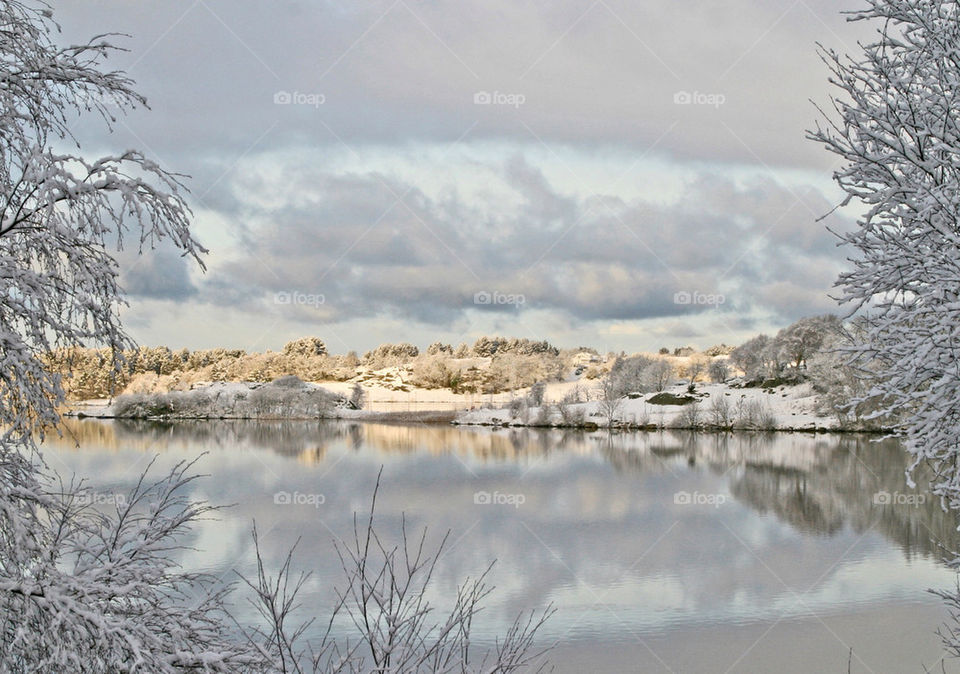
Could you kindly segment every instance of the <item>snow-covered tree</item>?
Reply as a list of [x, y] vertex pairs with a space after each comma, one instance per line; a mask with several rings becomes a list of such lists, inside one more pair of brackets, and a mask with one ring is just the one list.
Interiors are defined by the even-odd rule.
[[118, 367], [121, 348], [132, 345], [117, 318], [123, 299], [112, 249], [128, 243], [142, 250], [165, 238], [199, 262], [203, 249], [188, 232], [189, 210], [182, 196], [179, 178], [135, 150], [97, 158], [84, 156], [69, 127], [77, 114], [95, 114], [110, 125], [114, 114], [145, 103], [126, 76], [102, 67], [112, 48], [109, 35], [65, 48], [53, 43], [57, 28], [47, 7], [6, 0], [0, 4], [0, 378], [0, 617], [0, 671], [179, 671], [187, 667], [220, 672], [241, 669], [259, 658], [248, 646], [231, 640], [221, 600], [223, 592], [200, 576], [178, 570], [171, 556], [187, 523], [211, 510], [208, 506], [185, 499], [189, 465], [182, 465], [155, 483], [144, 481], [110, 514], [91, 508], [77, 484], [59, 485], [48, 474], [36, 445], [46, 428], [58, 421], [57, 407], [64, 399], [60, 376], [44, 362], [45, 355], [80, 345], [105, 347]]
[[820, 350], [829, 339], [837, 335], [840, 329], [840, 321], [837, 316], [830, 314], [802, 318], [778, 333], [774, 340], [779, 351], [784, 360], [794, 367], [799, 368], [806, 365], [809, 358]]
[[770, 350], [771, 339], [764, 333], [749, 340], [731, 351], [730, 360], [745, 373], [745, 377], [752, 378], [765, 376], [767, 372], [767, 355]]
[[[77, 114], [97, 115], [109, 126], [116, 115], [145, 102], [124, 74], [105, 70], [105, 60], [114, 49], [108, 34], [69, 48], [55, 45], [57, 27], [47, 4], [0, 0], [0, 477], [0, 672], [246, 672], [367, 671], [370, 665], [346, 642], [305, 643], [300, 629], [288, 627], [299, 584], [288, 586], [289, 557], [276, 582], [262, 566], [250, 585], [267, 627], [238, 627], [224, 608], [228, 587], [217, 579], [181, 570], [175, 559], [191, 523], [215, 508], [192, 499], [187, 491], [195, 478], [191, 463], [181, 463], [152, 483], [145, 476], [112, 508], [93, 507], [80, 484], [59, 482], [43, 462], [39, 441], [59, 420], [57, 408], [64, 399], [59, 357], [78, 347], [101, 347], [117, 373], [123, 365], [122, 348], [134, 346], [121, 326], [117, 309], [124, 302], [113, 251], [131, 241], [140, 251], [165, 238], [202, 266], [203, 249], [191, 236], [181, 180], [136, 150], [98, 158], [86, 158], [69, 128]], [[486, 661], [469, 663], [470, 625], [488, 589], [480, 580], [463, 589], [448, 621], [436, 627], [426, 619], [432, 609], [424, 597], [436, 557], [421, 557], [416, 567], [383, 546], [380, 575], [361, 575], [369, 567], [362, 551], [348, 577], [342, 600], [328, 612], [362, 610], [373, 625], [388, 624], [389, 639], [376, 630], [361, 634], [376, 656], [386, 653], [387, 671], [512, 671], [527, 665], [531, 640], [542, 621], [517, 622]], [[364, 540], [379, 544], [371, 519]], [[366, 602], [350, 602], [345, 594], [359, 592]], [[172, 358], [167, 349], [159, 367]]]
[[286, 343], [283, 348], [283, 354], [293, 356], [305, 356], [309, 357], [316, 356], [322, 356], [327, 354], [327, 349], [325, 344], [319, 337], [304, 337]]
[[854, 231], [838, 234], [850, 252], [852, 269], [839, 277], [842, 299], [865, 317], [863, 338], [851, 348], [853, 361], [870, 385], [866, 396], [891, 417], [902, 413], [900, 429], [917, 461], [929, 461], [939, 475], [934, 491], [946, 497], [953, 508], [960, 508], [960, 328], [960, 106], [957, 99], [960, 80], [960, 4], [940, 0], [868, 0], [865, 8], [849, 15], [853, 21], [876, 21], [878, 36], [853, 57], [822, 48], [820, 55], [831, 71], [831, 81], [839, 91], [832, 101], [832, 110], [809, 136], [843, 160], [833, 177], [846, 194], [845, 204], [853, 202], [865, 211]]
[[634, 392], [644, 392], [651, 389], [649, 379], [645, 377], [645, 373], [652, 363], [651, 359], [643, 355], [636, 355], [623, 358], [617, 358], [611, 367], [608, 377], [612, 383], [612, 390], [618, 398]]
[[656, 358], [645, 368], [642, 376], [642, 380], [649, 390], [653, 390], [658, 392], [662, 391], [670, 384], [675, 372], [674, 366], [665, 358]]
[[722, 383], [729, 379], [730, 371], [729, 365], [726, 358], [716, 358], [710, 361], [708, 368], [708, 375], [713, 382]]

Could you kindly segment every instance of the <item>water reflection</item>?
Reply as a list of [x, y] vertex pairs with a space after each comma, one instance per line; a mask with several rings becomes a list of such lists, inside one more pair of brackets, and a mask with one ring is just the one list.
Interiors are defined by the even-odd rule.
[[[190, 543], [201, 550], [180, 561], [225, 575], [254, 568], [248, 529], [255, 519], [275, 563], [300, 538], [299, 559], [316, 572], [305, 590], [305, 607], [322, 619], [340, 575], [330, 539], [349, 536], [354, 512], [365, 510], [378, 469], [385, 467], [378, 513], [384, 532], [396, 530], [402, 512], [413, 529], [428, 525], [438, 536], [450, 529], [452, 546], [437, 572], [436, 600], [453, 596], [457, 583], [497, 558], [496, 586], [477, 639], [492, 639], [520, 610], [553, 602], [560, 609], [544, 637], [561, 641], [571, 662], [630, 653], [624, 660], [590, 669], [662, 671], [723, 671], [734, 664], [748, 671], [805, 671], [781, 661], [785, 647], [817, 651], [832, 671], [845, 671], [848, 647], [852, 645], [873, 671], [912, 671], [939, 651], [934, 632], [944, 612], [926, 588], [951, 586], [954, 577], [941, 562], [941, 545], [960, 550], [953, 521], [934, 501], [906, 504], [905, 455], [898, 443], [856, 436], [784, 434], [597, 433], [344, 423], [181, 422], [175, 423], [68, 421], [64, 438], [49, 441], [46, 451], [52, 466], [92, 477], [94, 487], [118, 489], [132, 481], [154, 453], [162, 464], [210, 452], [199, 467], [212, 476], [195, 484], [196, 495], [215, 503], [237, 503], [218, 522], [201, 524]], [[276, 505], [279, 491], [324, 495], [321, 507]], [[729, 653], [729, 659], [692, 661], [690, 643], [717, 634], [709, 653]], [[477, 502], [480, 493], [524, 496], [519, 506]], [[681, 494], [706, 496], [713, 504], [679, 503]], [[757, 660], [770, 643], [770, 660]]]
[[[847, 526], [858, 533], [876, 528], [909, 555], [920, 554], [942, 558], [944, 549], [960, 551], [960, 538], [953, 518], [941, 508], [938, 500], [928, 498], [921, 504], [883, 503], [884, 495], [905, 495], [919, 493], [908, 488], [905, 478], [906, 458], [898, 441], [857, 435], [777, 434], [614, 433], [517, 429], [463, 429], [445, 426], [412, 426], [348, 423], [222, 421], [189, 421], [174, 423], [117, 420], [113, 422], [66, 419], [63, 438], [48, 443], [58, 449], [159, 452], [176, 450], [228, 451], [233, 452], [270, 451], [308, 465], [325, 463], [331, 445], [355, 452], [368, 447], [384, 453], [456, 454], [486, 463], [544, 460], [558, 453], [583, 456], [598, 452], [618, 474], [675, 475], [678, 470], [704, 470], [726, 479], [733, 499], [761, 514], [771, 514], [800, 532], [833, 535]], [[921, 470], [916, 477], [921, 492], [927, 475]]]

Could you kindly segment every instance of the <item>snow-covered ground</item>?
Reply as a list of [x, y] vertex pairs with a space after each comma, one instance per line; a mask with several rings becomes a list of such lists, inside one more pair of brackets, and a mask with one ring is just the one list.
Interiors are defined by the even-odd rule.
[[[406, 414], [431, 410], [456, 410], [454, 423], [465, 425], [556, 426], [609, 426], [611, 417], [615, 426], [636, 426], [670, 428], [690, 426], [690, 405], [697, 404], [699, 424], [710, 425], [716, 421], [716, 401], [726, 399], [728, 426], [751, 427], [745, 420], [749, 410], [767, 417], [762, 427], [784, 430], [836, 430], [838, 425], [836, 417], [817, 414], [817, 397], [809, 384], [772, 388], [738, 388], [724, 384], [697, 384], [695, 391], [697, 402], [686, 405], [650, 403], [653, 392], [622, 399], [611, 413], [610, 406], [600, 401], [599, 381], [582, 379], [547, 384], [542, 408], [525, 404], [527, 390], [494, 395], [455, 394], [446, 389], [416, 389], [401, 391], [376, 385], [365, 387], [368, 404], [366, 409], [358, 410], [338, 408], [330, 411], [334, 418], [384, 420], [394, 409], [399, 421]], [[225, 416], [231, 416], [236, 399], [264, 385], [239, 382], [219, 382], [197, 386], [187, 394], [202, 395], [213, 402], [212, 408], [222, 409]], [[114, 404], [107, 400], [92, 400], [72, 405], [69, 413], [108, 418], [115, 416]], [[319, 384], [304, 384], [307, 389], [325, 390], [348, 399], [353, 384], [349, 382], [324, 382]], [[677, 382], [664, 391], [678, 397], [687, 395], [687, 383]], [[576, 390], [583, 403], [560, 403]], [[754, 418], [752, 427], [759, 427], [758, 420]], [[561, 414], [560, 405], [565, 408], [566, 415]]]
[[[723, 384], [697, 384], [695, 395], [698, 407], [701, 425], [710, 425], [714, 416], [714, 400], [725, 397], [729, 405], [728, 413], [732, 426], [742, 426], [742, 420], [748, 408], [768, 414], [776, 428], [782, 430], [824, 430], [837, 429], [836, 417], [817, 415], [817, 396], [808, 383], [795, 386], [782, 386], [771, 389], [753, 388], [736, 388]], [[656, 404], [648, 402], [655, 394], [647, 393], [634, 398], [622, 399], [611, 415], [608, 406], [596, 399], [598, 391], [586, 388], [586, 394], [594, 399], [567, 406], [572, 417], [581, 409], [585, 423], [607, 427], [612, 416], [614, 425], [673, 427], [689, 426], [690, 413], [685, 405], [669, 404]], [[548, 389], [546, 411], [537, 408], [485, 408], [467, 411], [458, 415], [455, 423], [467, 425], [564, 425], [564, 421], [556, 405], [558, 391]], [[687, 384], [679, 382], [666, 388], [665, 392], [679, 397], [687, 394]]]

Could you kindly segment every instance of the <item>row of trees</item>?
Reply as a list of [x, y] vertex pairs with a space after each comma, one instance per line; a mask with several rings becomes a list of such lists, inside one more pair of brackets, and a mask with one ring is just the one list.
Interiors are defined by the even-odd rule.
[[[239, 381], [268, 382], [291, 374], [308, 381], [347, 381], [363, 370], [378, 370], [390, 367], [402, 368], [402, 379], [409, 385], [425, 388], [447, 388], [455, 392], [494, 393], [525, 388], [542, 381], [556, 381], [572, 371], [593, 379], [609, 373], [615, 388], [625, 394], [632, 391], [660, 391], [677, 376], [692, 382], [705, 378], [723, 382], [739, 368], [749, 380], [803, 376], [812, 357], [844, 333], [838, 318], [830, 315], [802, 319], [771, 337], [760, 335], [734, 349], [722, 346], [675, 361], [668, 355], [658, 356], [610, 354], [602, 358], [593, 348], [560, 349], [546, 342], [521, 338], [481, 337], [471, 346], [434, 343], [423, 353], [410, 343], [383, 344], [359, 357], [354, 351], [341, 355], [330, 354], [321, 338], [307, 337], [288, 342], [280, 352], [248, 353], [242, 350], [215, 349], [174, 351], [166, 347], [140, 347], [120, 353], [120, 365], [109, 349], [72, 348], [55, 351], [48, 359], [55, 369], [67, 375], [65, 381], [70, 397], [79, 399], [111, 396], [126, 390], [143, 393], [182, 388], [204, 381]], [[582, 365], [585, 358], [594, 362], [590, 367]]]
[[810, 358], [829, 347], [839, 339], [843, 333], [842, 323], [838, 317], [831, 314], [804, 318], [781, 330], [773, 338], [762, 333], [730, 351], [730, 360], [741, 370], [748, 379], [780, 378], [788, 371], [798, 373], [807, 367]]
[[[529, 386], [537, 380], [558, 378], [573, 350], [563, 352], [546, 342], [522, 338], [480, 337], [471, 348], [462, 343], [455, 349], [449, 344], [433, 343], [423, 355], [416, 346], [408, 343], [383, 344], [359, 357], [354, 351], [340, 355], [330, 354], [320, 337], [304, 337], [287, 343], [279, 352], [250, 353], [235, 349], [172, 350], [164, 346], [131, 348], [117, 352], [108, 348], [67, 347], [54, 350], [45, 357], [45, 364], [63, 376], [68, 395], [75, 400], [113, 396], [133, 385], [133, 389], [144, 393], [159, 389], [183, 388], [200, 381], [241, 381], [266, 382], [292, 374], [309, 381], [345, 381], [355, 377], [361, 369], [374, 370], [402, 366], [408, 369], [407, 378], [412, 385], [430, 388], [449, 388], [455, 391], [492, 393]], [[491, 359], [489, 364], [478, 359]]]

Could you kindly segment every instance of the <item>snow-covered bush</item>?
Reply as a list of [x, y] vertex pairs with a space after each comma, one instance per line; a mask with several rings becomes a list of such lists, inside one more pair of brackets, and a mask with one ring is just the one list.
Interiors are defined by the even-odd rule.
[[730, 401], [729, 397], [721, 393], [711, 398], [710, 404], [708, 410], [709, 419], [712, 426], [719, 428], [728, 428], [732, 427], [734, 419], [734, 413], [733, 406]]
[[703, 417], [702, 410], [698, 402], [693, 402], [682, 406], [675, 420], [674, 425], [679, 428], [688, 429], [697, 429], [701, 427], [703, 423]]
[[556, 406], [562, 422], [564, 426], [579, 427], [584, 425], [586, 417], [586, 412], [583, 407], [561, 401]]
[[354, 409], [362, 409], [365, 405], [367, 396], [365, 391], [361, 385], [355, 382], [351, 389], [351, 393], [348, 401], [350, 406]]
[[675, 375], [675, 367], [665, 358], [656, 358], [644, 370], [642, 376], [642, 380], [644, 384], [644, 390], [651, 391], [661, 392], [669, 385]]
[[618, 357], [614, 362], [608, 375], [613, 387], [613, 391], [619, 397], [636, 392], [645, 392], [651, 389], [648, 377], [643, 376], [651, 364], [651, 360], [647, 357], [642, 355], [635, 355], [627, 357]]
[[741, 398], [736, 405], [734, 427], [743, 430], [760, 430], [771, 431], [777, 429], [777, 418], [770, 406], [755, 398], [747, 399]]
[[708, 375], [713, 382], [718, 383], [723, 383], [730, 377], [730, 368], [726, 359], [722, 358], [715, 358], [710, 363], [708, 367]]
[[317, 337], [305, 337], [286, 343], [283, 348], [283, 354], [290, 356], [305, 356], [309, 357], [327, 355], [327, 349], [325, 343]]
[[544, 401], [546, 386], [546, 382], [541, 380], [542, 381], [535, 382], [530, 388], [527, 395], [528, 400], [530, 405], [534, 407], [540, 407]]

